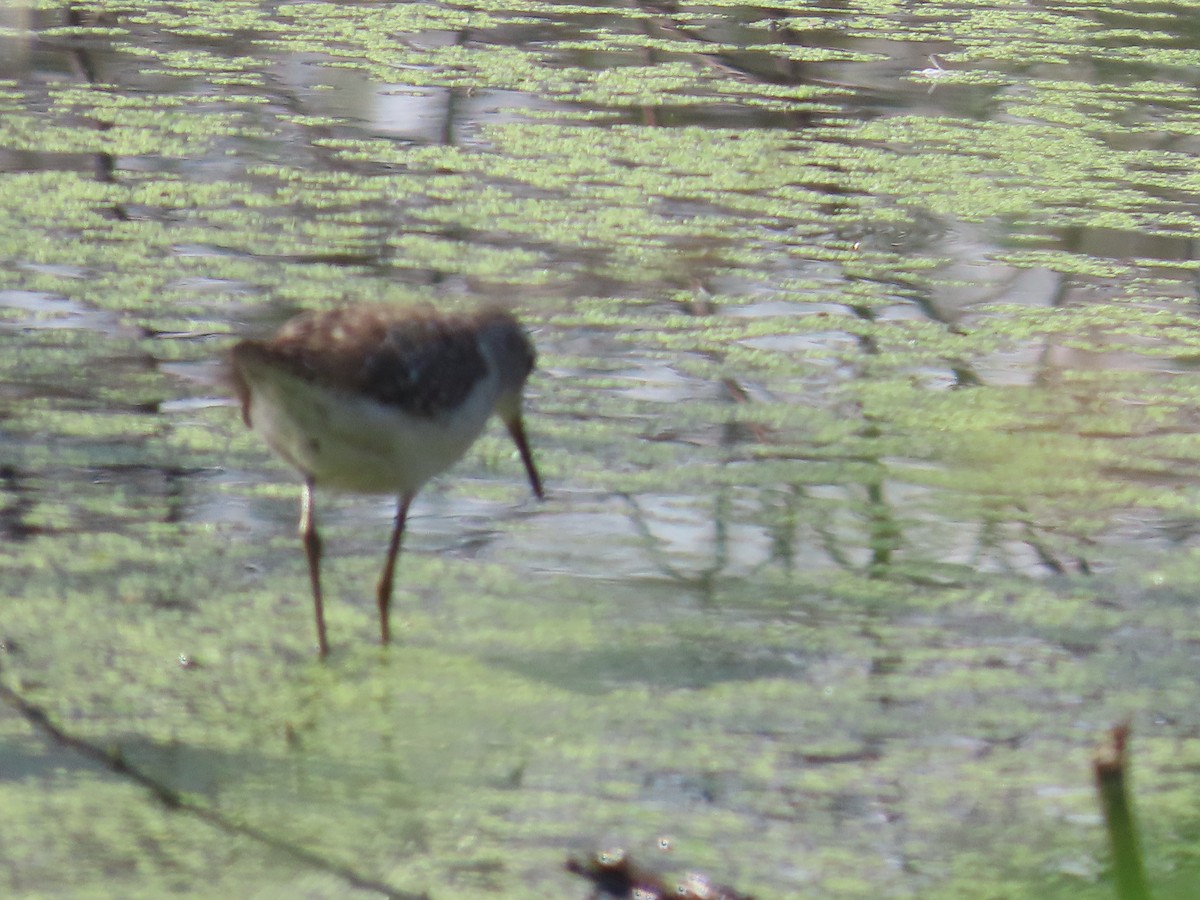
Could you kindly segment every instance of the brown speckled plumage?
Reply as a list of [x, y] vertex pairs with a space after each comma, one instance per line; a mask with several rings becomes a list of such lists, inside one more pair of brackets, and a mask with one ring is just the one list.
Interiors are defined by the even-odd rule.
[[478, 381], [487, 375], [488, 364], [479, 346], [478, 331], [491, 325], [511, 329], [520, 345], [514, 351], [528, 356], [523, 377], [533, 370], [535, 354], [512, 315], [498, 308], [462, 315], [439, 314], [431, 308], [399, 308], [375, 305], [360, 305], [304, 314], [286, 323], [271, 340], [243, 340], [233, 350], [235, 384], [247, 426], [251, 424], [250, 392], [236, 370], [242, 360], [260, 361], [285, 370], [304, 380], [324, 383], [396, 407], [409, 414], [430, 417], [460, 405]]

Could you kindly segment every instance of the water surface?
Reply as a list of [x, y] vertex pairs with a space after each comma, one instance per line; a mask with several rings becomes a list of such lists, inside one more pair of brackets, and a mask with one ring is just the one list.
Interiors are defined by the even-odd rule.
[[[761, 897], [1110, 897], [1104, 836], [1090, 782], [1091, 753], [1113, 723], [1133, 723], [1136, 806], [1157, 896], [1188, 896], [1200, 826], [1196, 476], [1197, 62], [1196, 4], [847, 3], [766, 8], [747, 4], [124, 3], [0, 3], [0, 628], [0, 677], [9, 701], [0, 724], [0, 843], [7, 849], [6, 895], [210, 894], [587, 896], [588, 886], [562, 869], [565, 857], [618, 846], [672, 877], [696, 870]], [[350, 301], [511, 304], [531, 327], [540, 352], [528, 422], [550, 497], [535, 504], [500, 428], [418, 499], [398, 579], [397, 646], [375, 647], [372, 594], [392, 501], [324, 496], [332, 660], [316, 663], [293, 476], [244, 430], [220, 380], [219, 359], [238, 334], [265, 334], [296, 311]]]

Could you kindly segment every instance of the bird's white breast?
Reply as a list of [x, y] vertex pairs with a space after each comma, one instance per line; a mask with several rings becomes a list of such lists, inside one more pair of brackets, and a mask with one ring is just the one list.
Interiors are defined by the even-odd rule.
[[397, 408], [347, 390], [313, 384], [283, 372], [258, 370], [247, 378], [252, 392], [251, 423], [275, 451], [319, 485], [357, 492], [401, 494], [414, 491], [459, 460], [479, 436], [493, 410], [496, 396], [495, 377], [480, 380], [460, 405], [431, 417], [408, 414]]

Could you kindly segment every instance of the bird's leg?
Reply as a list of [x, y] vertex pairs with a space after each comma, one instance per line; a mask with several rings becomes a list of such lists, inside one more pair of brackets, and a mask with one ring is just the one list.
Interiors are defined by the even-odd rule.
[[318, 652], [321, 659], [326, 658], [328, 651], [319, 568], [321, 552], [321, 542], [316, 526], [313, 501], [314, 481], [311, 477], [306, 477], [303, 488], [300, 532], [307, 559], [314, 604], [318, 641]]
[[414, 493], [407, 493], [400, 496], [398, 500], [394, 523], [384, 567], [377, 586], [377, 599], [379, 614], [381, 643], [385, 645], [390, 642], [389, 614], [392, 595], [395, 565], [400, 548], [409, 507], [414, 497]]

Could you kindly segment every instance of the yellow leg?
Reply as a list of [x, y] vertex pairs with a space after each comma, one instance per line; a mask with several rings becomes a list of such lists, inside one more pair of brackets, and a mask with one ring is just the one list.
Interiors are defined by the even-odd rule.
[[393, 587], [395, 564], [400, 549], [408, 511], [414, 495], [410, 493], [401, 496], [398, 500], [393, 528], [384, 567], [377, 588], [377, 602], [379, 611], [381, 644], [387, 645], [390, 640], [389, 616]]
[[313, 500], [314, 480], [308, 476], [303, 487], [300, 532], [307, 559], [313, 598], [317, 631], [319, 659], [325, 659], [328, 651], [319, 568], [322, 547], [316, 525]]

